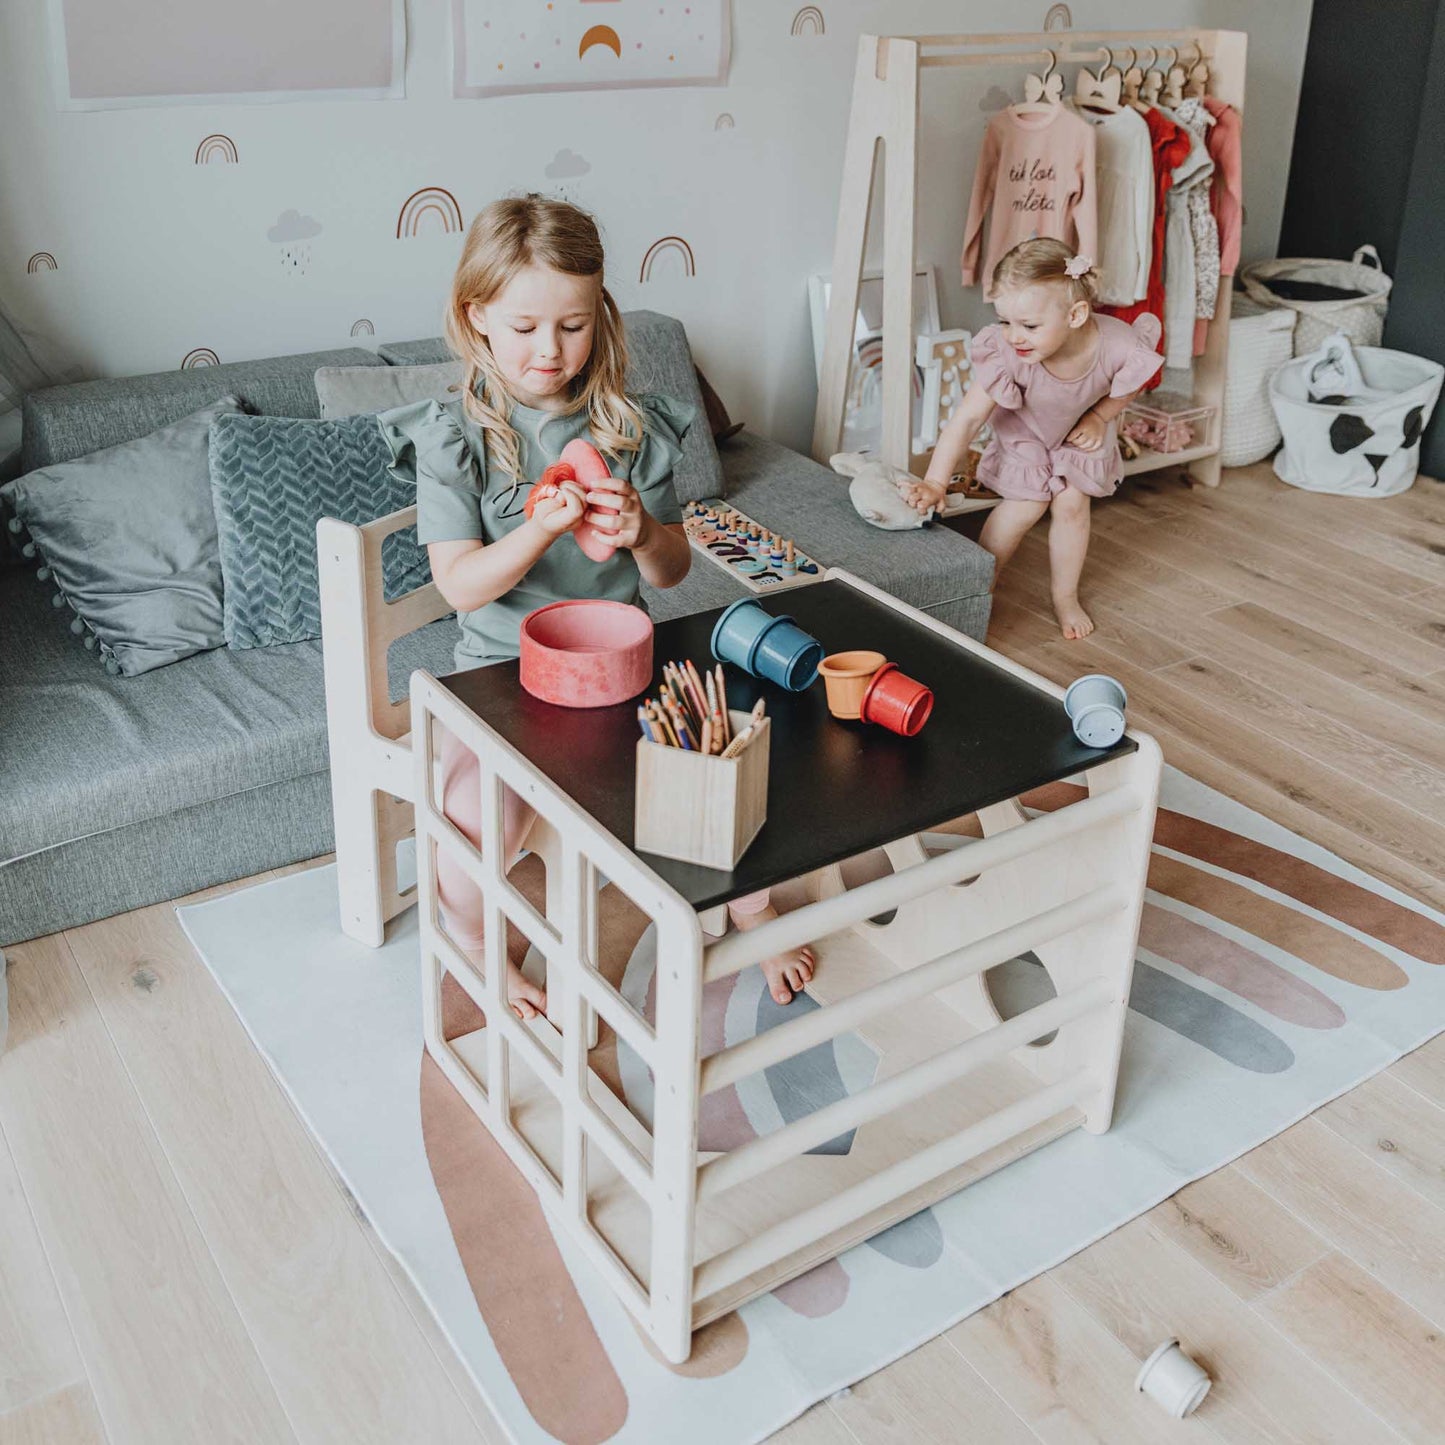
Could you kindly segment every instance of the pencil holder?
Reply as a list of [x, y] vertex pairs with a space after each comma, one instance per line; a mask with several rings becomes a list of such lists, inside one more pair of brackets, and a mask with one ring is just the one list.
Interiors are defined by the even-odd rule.
[[1125, 730], [1126, 693], [1121, 684], [1106, 675], [1092, 674], [1080, 678], [1070, 685], [1064, 696], [1064, 706], [1071, 720], [1076, 737], [1087, 746], [1100, 748], [1109, 747], [1118, 742]]
[[877, 672], [886, 662], [884, 655], [879, 652], [858, 650], [833, 654], [824, 658], [819, 668], [826, 687], [828, 707], [834, 717], [844, 720], [857, 720], [860, 716], [862, 699]]
[[862, 699], [860, 713], [861, 721], [878, 724], [905, 737], [915, 736], [928, 721], [934, 702], [934, 695], [930, 689], [899, 671], [896, 664], [886, 661], [874, 675]]
[[[771, 719], [763, 717], [743, 751], [729, 759], [642, 740], [637, 743], [634, 847], [639, 851], [726, 871], [733, 869], [766, 821]], [[751, 723], [750, 713], [730, 710], [729, 715], [735, 736]]]
[[822, 645], [787, 616], [772, 616], [753, 598], [743, 598], [729, 606], [719, 618], [714, 628], [711, 641], [712, 654], [720, 660], [731, 662], [748, 672], [792, 691], [803, 691], [816, 679], [823, 656]]

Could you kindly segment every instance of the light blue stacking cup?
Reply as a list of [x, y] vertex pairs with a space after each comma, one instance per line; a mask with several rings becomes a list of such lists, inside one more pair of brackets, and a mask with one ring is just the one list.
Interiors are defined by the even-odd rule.
[[1110, 747], [1119, 741], [1125, 730], [1126, 691], [1121, 684], [1107, 675], [1091, 674], [1080, 678], [1070, 685], [1064, 696], [1064, 706], [1071, 720], [1076, 737], [1087, 746], [1098, 748]]
[[711, 648], [715, 658], [733, 663], [753, 675], [793, 691], [805, 690], [815, 680], [824, 655], [822, 644], [797, 625], [790, 616], [772, 616], [753, 598], [744, 598], [730, 605], [719, 618], [712, 633]]

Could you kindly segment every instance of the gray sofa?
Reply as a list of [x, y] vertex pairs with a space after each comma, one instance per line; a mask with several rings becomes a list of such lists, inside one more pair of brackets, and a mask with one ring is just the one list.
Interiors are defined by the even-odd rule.
[[[244, 652], [219, 648], [130, 679], [109, 675], [69, 628], [70, 616], [29, 568], [0, 567], [0, 947], [330, 851], [332, 833], [320, 640]], [[868, 527], [851, 511], [845, 483], [826, 468], [766, 438], [744, 432], [722, 445], [721, 460], [729, 497], [739, 508], [832, 565], [841, 565], [979, 639], [988, 621], [992, 558], [944, 527], [890, 534]], [[25, 471], [143, 435], [233, 391], [260, 413], [304, 417], [320, 415], [313, 374], [321, 366], [412, 364], [446, 359], [441, 341], [319, 353], [53, 388], [25, 398]], [[629, 316], [629, 336], [646, 335], [649, 371], [639, 388], [668, 390], [668, 373], [692, 386], [690, 358], [680, 323], [649, 313]], [[658, 619], [724, 605], [744, 592], [723, 570], [700, 559], [680, 587], [646, 597]], [[393, 696], [402, 696], [413, 667], [448, 672], [456, 623], [445, 619], [395, 646], [390, 667]]]

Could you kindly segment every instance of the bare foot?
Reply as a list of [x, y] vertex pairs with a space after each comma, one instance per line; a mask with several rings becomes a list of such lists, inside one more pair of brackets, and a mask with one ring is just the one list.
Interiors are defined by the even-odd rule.
[[1053, 606], [1064, 638], [1068, 640], [1079, 640], [1088, 636], [1094, 629], [1094, 623], [1075, 596], [1067, 598], [1054, 597]]
[[[771, 996], [780, 1006], [791, 1002], [795, 993], [800, 992], [813, 977], [816, 961], [813, 951], [806, 945], [763, 960], [760, 965], [768, 983]], [[758, 912], [742, 915], [731, 915], [736, 926], [745, 932], [779, 917], [776, 909], [770, 904]]]
[[508, 1000], [513, 1010], [521, 1020], [526, 1021], [546, 1012], [547, 1003], [545, 990], [528, 980], [517, 966], [509, 960], [507, 966], [507, 986]]

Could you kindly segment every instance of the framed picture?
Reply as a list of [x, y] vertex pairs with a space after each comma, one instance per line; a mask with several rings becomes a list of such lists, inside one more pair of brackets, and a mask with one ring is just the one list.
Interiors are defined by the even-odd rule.
[[[853, 353], [850, 362], [841, 445], [844, 451], [876, 452], [881, 438], [881, 416], [883, 273], [875, 268], [862, 273], [853, 334]], [[941, 331], [936, 273], [930, 265], [914, 272], [911, 351], [920, 335], [934, 336]], [[809, 296], [816, 369], [820, 381], [832, 281], [826, 274], [809, 277]], [[913, 416], [910, 435], [917, 436], [921, 432], [924, 373], [915, 363], [913, 367]]]

